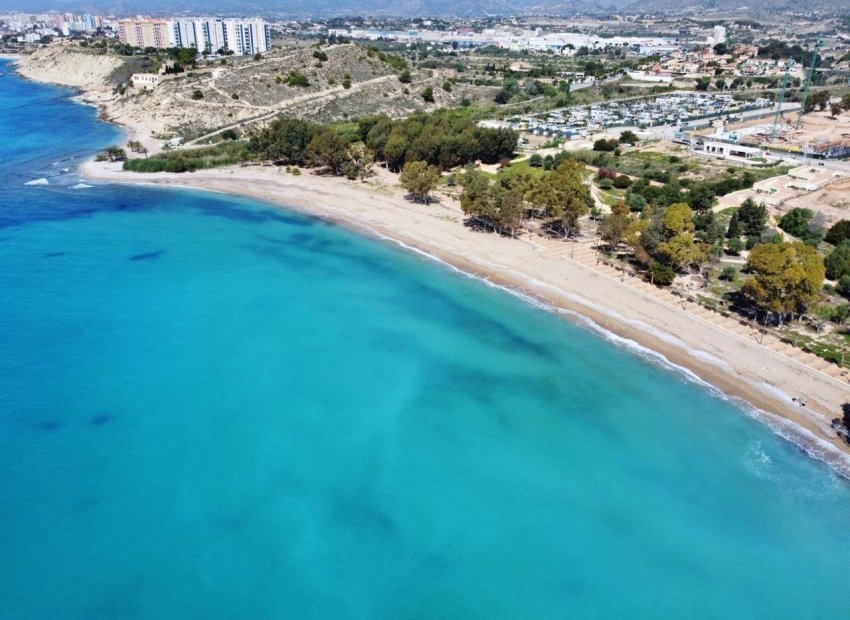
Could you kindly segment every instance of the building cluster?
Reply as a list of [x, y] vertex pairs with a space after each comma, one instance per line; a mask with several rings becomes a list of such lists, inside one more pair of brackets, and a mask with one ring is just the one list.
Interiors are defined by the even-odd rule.
[[780, 77], [788, 70], [792, 77], [803, 77], [804, 68], [790, 59], [759, 58], [758, 47], [753, 45], [737, 45], [726, 53], [717, 54], [712, 47], [690, 50], [676, 49], [642, 64], [639, 69], [628, 73], [630, 78], [641, 81], [669, 83], [677, 79], [691, 79], [717, 75], [718, 68], [721, 75], [747, 78], [758, 77]]
[[46, 36], [69, 36], [79, 33], [92, 33], [108, 27], [109, 20], [101, 16], [89, 14], [55, 13], [36, 14], [16, 13], [12, 14], [0, 15], [0, 21], [3, 25], [3, 31], [17, 35], [20, 43], [36, 43]]
[[199, 53], [212, 54], [220, 52], [237, 55], [251, 55], [268, 51], [271, 47], [269, 27], [262, 18], [225, 18], [197, 17], [161, 19], [141, 17], [117, 19], [89, 14], [63, 14], [57, 13], [35, 14], [16, 13], [7, 15], [0, 15], [0, 32], [14, 34], [20, 44], [37, 44], [45, 37], [84, 35], [95, 33], [116, 37], [125, 44], [141, 48], [196, 48]]
[[227, 19], [199, 17], [193, 18], [158, 19], [123, 19], [118, 22], [118, 37], [121, 42], [136, 47], [144, 48], [148, 47], [161, 48], [169, 47], [184, 48], [194, 48], [200, 53], [231, 53], [235, 55], [252, 55], [268, 51], [271, 47], [269, 27], [262, 18], [239, 19], [235, 18]]
[[769, 110], [774, 106], [772, 101], [760, 98], [752, 102], [737, 102], [730, 95], [681, 92], [650, 98], [641, 98], [554, 110], [538, 115], [525, 115], [508, 119], [512, 128], [538, 135], [556, 138], [576, 139], [585, 138], [597, 132], [616, 127], [631, 127], [643, 129], [664, 125], [678, 127], [698, 121], [708, 122], [712, 118], [724, 117], [730, 120], [740, 119], [742, 113], [752, 110]]
[[479, 31], [468, 28], [460, 28], [452, 30], [435, 30], [415, 29], [400, 31], [377, 29], [337, 28], [329, 28], [326, 35], [361, 40], [383, 40], [407, 43], [428, 43], [439, 46], [465, 48], [492, 46], [518, 51], [543, 52], [551, 52], [563, 55], [574, 55], [582, 46], [591, 49], [614, 48], [627, 48], [640, 54], [647, 55], [670, 49], [678, 49], [674, 39], [662, 37], [605, 37], [575, 32], [544, 33], [539, 28], [534, 30], [521, 30], [505, 28], [486, 28]]

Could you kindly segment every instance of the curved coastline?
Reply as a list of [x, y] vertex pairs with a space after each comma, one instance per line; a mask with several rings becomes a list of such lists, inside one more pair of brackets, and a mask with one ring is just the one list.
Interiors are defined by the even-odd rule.
[[[680, 311], [585, 266], [566, 259], [546, 261], [529, 242], [472, 232], [462, 225], [459, 207], [446, 201], [423, 208], [406, 201], [401, 192], [386, 185], [371, 185], [308, 175], [293, 177], [271, 167], [237, 167], [207, 170], [189, 174], [149, 173], [125, 173], [116, 165], [89, 161], [81, 165], [81, 174], [91, 180], [212, 191], [257, 199], [273, 206], [315, 217], [418, 253], [516, 295], [599, 332], [604, 337], [663, 366], [673, 368], [691, 380], [739, 405], [743, 412], [763, 422], [811, 456], [825, 462], [844, 477], [850, 478], [850, 446], [842, 442], [830, 427], [831, 420], [839, 415], [840, 405], [850, 400], [850, 386], [692, 315]], [[805, 394], [810, 406], [804, 408], [794, 405], [790, 394]]]
[[[564, 272], [551, 268], [542, 280], [519, 264], [507, 265], [493, 259], [493, 250], [528, 255], [529, 244], [471, 232], [461, 224], [462, 216], [458, 205], [437, 204], [426, 208], [407, 202], [400, 191], [388, 185], [367, 185], [309, 175], [294, 177], [269, 168], [222, 168], [186, 174], [153, 173], [123, 173], [118, 166], [88, 161], [80, 165], [81, 176], [96, 181], [202, 190], [247, 197], [333, 223], [356, 232], [394, 243], [560, 314], [565, 319], [584, 324], [627, 348], [639, 347], [637, 352], [677, 371], [739, 405], [743, 412], [768, 424], [771, 429], [850, 479], [850, 446], [839, 439], [829, 423], [840, 414], [840, 405], [850, 402], [850, 386], [697, 317], [682, 312], [583, 265], [564, 259], [548, 262]], [[97, 92], [40, 79], [38, 75], [21, 75], [23, 79], [51, 83], [73, 91], [71, 100], [100, 109], [100, 118], [123, 131], [123, 140], [143, 140], [151, 153], [159, 149], [142, 126], [129, 125], [104, 117], [103, 101]], [[805, 394], [809, 404], [805, 409], [793, 404], [791, 394]], [[602, 292], [591, 300], [584, 285], [592, 284]], [[633, 300], [652, 308], [639, 313]], [[399, 211], [411, 213], [411, 217], [399, 219]], [[359, 211], [345, 208], [356, 202]], [[18, 65], [21, 58], [14, 58], [11, 64]], [[721, 343], [734, 345], [725, 350]], [[718, 345], [711, 336], [720, 336]]]

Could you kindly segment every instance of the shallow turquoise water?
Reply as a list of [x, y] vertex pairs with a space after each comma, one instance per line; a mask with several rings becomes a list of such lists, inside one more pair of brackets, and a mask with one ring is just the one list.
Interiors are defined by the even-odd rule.
[[[76, 189], [75, 159], [111, 142], [117, 134], [61, 92], [2, 75], [0, 87], [0, 181], [4, 188], [0, 221], [0, 618], [844, 618], [850, 522], [850, 485], [765, 427], [671, 371], [620, 350], [592, 333], [427, 261], [328, 225], [253, 203], [209, 194], [107, 186]], [[49, 185], [24, 185], [43, 176]]]

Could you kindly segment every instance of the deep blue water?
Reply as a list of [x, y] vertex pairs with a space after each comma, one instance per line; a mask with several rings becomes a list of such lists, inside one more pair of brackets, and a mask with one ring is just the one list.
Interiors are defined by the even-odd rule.
[[[209, 194], [112, 186], [76, 187], [78, 159], [116, 140], [118, 133], [62, 91], [24, 82], [6, 73], [0, 77], [0, 515], [0, 618], [388, 618], [847, 618], [846, 588], [850, 550], [850, 485], [823, 465], [702, 388], [555, 316], [414, 256], [336, 228], [256, 203]], [[49, 185], [24, 185], [42, 177]]]

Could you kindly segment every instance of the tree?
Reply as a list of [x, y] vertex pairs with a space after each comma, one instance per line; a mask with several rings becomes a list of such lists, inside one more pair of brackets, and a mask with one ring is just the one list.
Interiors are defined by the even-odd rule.
[[675, 276], [675, 272], [671, 266], [658, 262], [653, 262], [650, 267], [650, 275], [652, 283], [661, 286], [668, 286], [673, 283]]
[[388, 168], [392, 171], [400, 171], [405, 161], [405, 155], [409, 147], [408, 139], [406, 135], [403, 131], [396, 128], [391, 131], [384, 148], [384, 153]]
[[343, 172], [343, 167], [348, 158], [348, 142], [339, 132], [331, 128], [324, 128], [313, 136], [305, 151], [305, 159], [309, 165], [326, 169], [335, 176], [341, 176]]
[[685, 233], [692, 233], [695, 228], [693, 221], [693, 212], [689, 206], [685, 203], [675, 203], [668, 207], [663, 216], [663, 224], [665, 236], [668, 238]]
[[438, 184], [440, 176], [440, 172], [438, 168], [423, 161], [410, 161], [405, 163], [400, 178], [400, 183], [416, 200], [420, 201], [425, 205], [428, 201], [428, 196]]
[[631, 130], [626, 130], [621, 133], [619, 139], [619, 143], [633, 145], [638, 143], [639, 139], [637, 135]]
[[404, 83], [402, 84], [407, 84], [411, 83], [412, 79], [411, 74], [409, 70], [405, 69], [399, 74], [398, 78], [399, 82]]
[[618, 145], [618, 141], [614, 139], [608, 140], [601, 138], [596, 140], [593, 144], [593, 151], [609, 152], [614, 151]]
[[421, 95], [424, 101], [430, 103], [434, 103], [433, 86], [428, 86], [422, 91]]
[[647, 205], [647, 201], [641, 194], [633, 192], [628, 194], [627, 203], [630, 210], [634, 212], [641, 212], [645, 209]]
[[662, 258], [665, 263], [671, 265], [677, 272], [690, 266], [703, 262], [706, 257], [706, 252], [702, 245], [697, 243], [692, 232], [682, 232], [659, 244], [657, 248], [657, 254]]
[[781, 242], [761, 245], [750, 251], [746, 268], [754, 274], [744, 282], [742, 293], [762, 310], [777, 313], [781, 319], [791, 313], [803, 313], [814, 302], [818, 299], [825, 275], [823, 259], [811, 247], [799, 242]]
[[739, 237], [734, 237], [729, 240], [727, 246], [729, 255], [738, 256], [742, 252], [744, 248], [744, 244]]
[[262, 55], [258, 52], [254, 54], [253, 59], [255, 61], [259, 61], [262, 59]]
[[469, 167], [463, 176], [461, 183], [464, 188], [461, 198], [461, 207], [465, 214], [486, 225], [501, 232], [509, 231], [512, 237], [520, 225], [525, 209], [524, 199], [522, 189], [518, 186], [506, 186], [501, 183], [492, 184], [485, 176], [475, 172], [474, 168]]
[[839, 293], [846, 298], [850, 299], [850, 275], [845, 275], [840, 279], [836, 288]]
[[371, 173], [374, 161], [374, 153], [363, 145], [351, 145], [347, 152], [348, 159], [343, 165], [343, 173], [349, 180], [363, 179], [367, 178]]
[[606, 241], [613, 250], [616, 250], [623, 238], [630, 223], [629, 210], [623, 202], [613, 205], [611, 214], [605, 217], [600, 225], [600, 232], [602, 239]]
[[303, 165], [305, 161], [305, 153], [314, 136], [318, 131], [318, 126], [305, 120], [290, 118], [278, 118], [265, 128], [250, 137], [249, 150], [258, 154], [265, 159], [274, 161], [284, 165]]
[[613, 181], [613, 187], [620, 189], [626, 189], [632, 184], [631, 178], [626, 175], [618, 175]]
[[698, 91], [708, 91], [710, 84], [710, 77], [702, 77], [697, 80], [694, 88]]
[[736, 239], [740, 237], [743, 231], [743, 227], [739, 220], [738, 212], [736, 210], [732, 215], [729, 222], [725, 237], [728, 239]]
[[836, 103], [832, 103], [831, 105], [830, 103], [830, 113], [833, 119], [834, 118], [835, 118], [841, 113], [842, 109], [840, 105]]
[[529, 166], [533, 167], [542, 168], [543, 166], [543, 159], [541, 155], [534, 153], [529, 159]]
[[793, 208], [780, 219], [779, 223], [779, 227], [786, 232], [796, 237], [800, 238], [805, 236], [809, 225], [814, 215], [812, 210], [804, 208]]
[[844, 240], [825, 258], [825, 269], [826, 277], [832, 280], [838, 280], [846, 275], [850, 275], [850, 241]]
[[199, 100], [204, 98], [204, 95], [202, 91], [198, 89], [196, 89], [192, 91], [191, 98], [194, 100]]
[[696, 210], [700, 210], [711, 209], [715, 202], [715, 193], [712, 188], [705, 184], [698, 184], [691, 187], [687, 195], [687, 200], [690, 206]]
[[97, 160], [102, 161], [107, 160], [111, 162], [122, 162], [126, 161], [127, 157], [126, 151], [122, 148], [114, 145], [106, 148], [97, 158]]
[[718, 220], [714, 211], [710, 210], [705, 210], [694, 215], [693, 220], [696, 234], [701, 241], [710, 244], [714, 244], [720, 241], [724, 235], [724, 230], [722, 225]]
[[749, 236], [760, 236], [766, 228], [768, 217], [767, 209], [763, 203], [757, 203], [750, 197], [743, 201], [740, 208], [733, 216], [741, 223], [742, 233]]
[[843, 241], [850, 240], [850, 220], [840, 220], [830, 228], [825, 237], [825, 240], [829, 243], [837, 246]]
[[824, 232], [821, 224], [822, 218], [817, 218], [812, 210], [804, 208], [793, 208], [780, 219], [779, 223], [779, 227], [786, 232], [800, 239], [806, 243], [813, 246], [817, 246], [824, 237]]
[[553, 170], [545, 176], [535, 192], [532, 201], [538, 207], [548, 216], [554, 218], [552, 224], [561, 229], [566, 237], [579, 229], [578, 220], [587, 214], [594, 203], [589, 188], [585, 182], [587, 174], [584, 164], [574, 159], [568, 159], [560, 164]]

